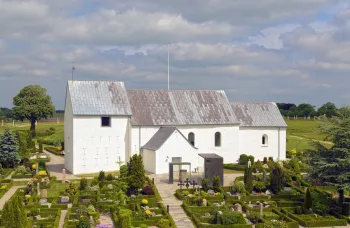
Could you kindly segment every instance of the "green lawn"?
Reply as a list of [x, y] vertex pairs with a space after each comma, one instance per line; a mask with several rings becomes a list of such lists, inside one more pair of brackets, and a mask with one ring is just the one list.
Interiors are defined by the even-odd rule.
[[313, 147], [310, 142], [314, 140], [321, 142], [323, 145], [328, 147], [332, 146], [332, 143], [328, 141], [324, 141], [326, 137], [326, 135], [325, 134], [321, 134], [318, 130], [318, 128], [321, 122], [316, 120], [306, 120], [300, 119], [298, 120], [285, 120], [288, 125], [287, 132], [287, 150], [295, 149], [298, 151], [303, 151], [307, 149], [313, 149]]

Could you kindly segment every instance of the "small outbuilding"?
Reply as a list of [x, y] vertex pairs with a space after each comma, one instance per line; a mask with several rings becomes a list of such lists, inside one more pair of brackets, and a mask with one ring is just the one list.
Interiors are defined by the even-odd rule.
[[192, 172], [191, 166], [187, 165], [183, 167], [181, 164], [191, 164], [193, 168], [198, 166], [198, 155], [197, 148], [193, 146], [183, 134], [175, 127], [161, 127], [155, 134], [142, 148], [142, 155], [144, 163], [145, 171], [156, 174], [167, 174], [169, 171], [169, 163], [178, 164], [174, 166], [173, 172], [178, 172], [183, 169], [188, 173]]
[[214, 176], [219, 176], [220, 178], [221, 186], [223, 186], [224, 181], [223, 170], [224, 166], [223, 161], [223, 157], [213, 153], [209, 153], [207, 154], [201, 153], [203, 154], [198, 154], [200, 158], [198, 163], [200, 168], [203, 173], [203, 178], [207, 178], [211, 183]]

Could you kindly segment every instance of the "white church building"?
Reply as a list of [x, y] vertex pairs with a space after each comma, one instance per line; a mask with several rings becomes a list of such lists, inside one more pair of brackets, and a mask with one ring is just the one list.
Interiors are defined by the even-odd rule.
[[123, 82], [101, 81], [69, 81], [66, 90], [66, 97], [64, 123], [65, 153], [65, 168], [74, 174], [95, 173], [102, 170], [107, 171], [119, 170], [120, 165], [126, 164], [133, 154], [142, 154], [146, 171], [157, 174], [169, 173], [169, 162], [184, 162], [191, 163], [192, 172], [201, 165], [199, 154], [207, 153], [216, 154], [223, 157], [224, 163], [236, 163], [241, 154], [253, 155], [256, 160], [271, 156], [275, 160], [284, 160], [286, 156], [286, 130], [287, 126], [276, 104], [272, 102], [230, 102], [224, 91], [212, 90], [146, 90], [126, 89]]

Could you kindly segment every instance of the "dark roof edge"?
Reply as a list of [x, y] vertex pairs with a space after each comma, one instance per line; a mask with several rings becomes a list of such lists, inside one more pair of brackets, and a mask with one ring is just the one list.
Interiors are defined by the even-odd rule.
[[[199, 149], [196, 147], [194, 147], [182, 133], [180, 130], [175, 127], [170, 127], [175, 129], [173, 131], [168, 137], [167, 137], [161, 145], [158, 146], [160, 147], [153, 149], [155, 148], [148, 148], [144, 146], [141, 147], [141, 149], [146, 149], [150, 150], [155, 151], [162, 147], [164, 143], [168, 140], [175, 131], [178, 131], [182, 136], [188, 143], [189, 144], [195, 149]], [[154, 134], [158, 134], [156, 133], [162, 128], [166, 128], [171, 126], [163, 126]], [[152, 135], [152, 137], [145, 145], [154, 137]]]

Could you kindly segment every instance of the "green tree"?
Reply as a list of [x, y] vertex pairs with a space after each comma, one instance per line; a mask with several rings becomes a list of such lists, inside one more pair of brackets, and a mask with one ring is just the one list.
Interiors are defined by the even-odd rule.
[[13, 166], [18, 162], [20, 161], [20, 158], [18, 154], [18, 141], [14, 134], [10, 132], [11, 131], [7, 128], [6, 128], [4, 133], [1, 135], [0, 140], [0, 162], [8, 167], [9, 167], [9, 164]]
[[252, 170], [253, 172], [252, 167], [247, 167], [245, 168], [244, 177], [244, 182], [246, 191], [250, 193], [252, 192], [253, 188], [252, 172]]
[[270, 174], [270, 187], [273, 193], [277, 194], [277, 193], [281, 191], [284, 185], [285, 180], [285, 176], [284, 176], [282, 168], [276, 163], [273, 168]]
[[88, 182], [86, 178], [82, 178], [80, 181], [80, 190], [85, 190], [88, 184]]
[[17, 133], [18, 145], [19, 147], [18, 152], [19, 154], [22, 158], [27, 156], [28, 152], [27, 138], [27, 134], [26, 132], [18, 131]]
[[337, 187], [340, 197], [338, 198], [342, 198], [343, 190], [346, 188], [350, 188], [350, 107], [344, 107], [338, 111], [339, 117], [330, 118], [324, 119], [320, 127], [320, 132], [328, 135], [327, 139], [332, 139], [334, 145], [330, 148], [325, 148], [322, 144], [317, 142], [315, 143], [316, 151], [313, 151], [313, 156], [311, 160], [312, 172], [310, 173], [310, 177], [318, 182]]
[[105, 179], [105, 172], [104, 171], [100, 171], [98, 178], [99, 181], [104, 181]]
[[310, 116], [312, 117], [317, 115], [317, 112], [315, 110], [315, 106], [314, 106], [310, 104], [303, 103], [297, 106], [299, 107], [295, 108], [297, 109], [297, 113], [296, 115], [300, 117]]
[[5, 203], [2, 214], [1, 219], [1, 225], [4, 227], [12, 227], [15, 222], [14, 209], [12, 205], [11, 201], [9, 201]]
[[214, 175], [212, 181], [213, 183], [213, 190], [216, 192], [220, 192], [220, 176], [215, 175], [215, 177]]
[[312, 208], [312, 199], [311, 194], [309, 188], [307, 188], [306, 195], [305, 194], [304, 208], [308, 210]]
[[328, 102], [327, 103], [323, 105], [319, 108], [317, 112], [319, 116], [324, 115], [329, 118], [335, 116], [337, 116], [337, 108], [334, 103]]
[[201, 186], [202, 188], [205, 192], [208, 191], [209, 187], [209, 180], [206, 178], [202, 178], [201, 181]]
[[36, 121], [38, 121], [43, 118], [47, 119], [48, 117], [52, 117], [55, 112], [55, 109], [52, 103], [50, 96], [46, 94], [46, 89], [41, 87], [38, 85], [29, 85], [20, 90], [19, 94], [16, 95], [13, 99], [13, 103], [15, 107], [13, 109], [13, 116], [17, 119], [22, 121], [25, 119], [29, 120], [31, 124], [30, 130], [35, 133], [35, 125]]
[[128, 177], [129, 177], [128, 181], [131, 192], [132, 193], [136, 193], [137, 189], [142, 188], [145, 182], [145, 172], [142, 157], [141, 155], [134, 154], [131, 158], [129, 163], [128, 164]]

